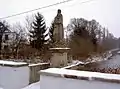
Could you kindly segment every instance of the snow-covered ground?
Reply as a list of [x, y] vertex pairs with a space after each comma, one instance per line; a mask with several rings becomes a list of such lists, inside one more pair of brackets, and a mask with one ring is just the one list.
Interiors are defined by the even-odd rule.
[[97, 63], [102, 62], [106, 60], [107, 60], [113, 56], [112, 53], [114, 50], [112, 51], [108, 51], [101, 55], [97, 54], [99, 55], [91, 55], [91, 57], [87, 58], [86, 61], [73, 60], [72, 62], [67, 65], [69, 66], [63, 67], [63, 68], [67, 69], [72, 68], [76, 66], [83, 65], [91, 63]]
[[99, 67], [102, 68], [118, 68], [119, 67], [120, 69], [120, 55], [116, 54], [118, 55], [116, 55], [110, 58], [112, 59], [108, 60], [107, 60], [100, 63]]
[[87, 59], [88, 64], [90, 61], [91, 63], [94, 62], [98, 62], [102, 61], [107, 60], [112, 56], [112, 53], [113, 52], [109, 51], [107, 52], [102, 55], [94, 55]]
[[73, 60], [72, 63], [65, 67], [62, 68], [66, 69], [70, 69], [77, 66], [82, 65], [86, 64], [85, 63], [78, 60]]
[[35, 82], [37, 83], [34, 83], [24, 88], [21, 89], [40, 89], [40, 82]]
[[109, 60], [105, 60], [98, 62], [94, 62], [89, 65], [90, 68], [97, 68], [101, 69], [106, 68], [112, 68], [113, 69], [120, 68], [120, 55], [118, 54], [115, 55], [111, 57], [110, 58]]

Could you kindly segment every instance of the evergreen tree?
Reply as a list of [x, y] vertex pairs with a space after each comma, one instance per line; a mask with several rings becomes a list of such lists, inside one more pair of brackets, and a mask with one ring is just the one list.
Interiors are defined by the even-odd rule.
[[53, 34], [54, 30], [54, 23], [52, 22], [50, 27], [49, 30], [50, 42], [53, 43], [54, 43], [54, 38]]
[[45, 33], [47, 29], [46, 30], [46, 25], [44, 19], [44, 17], [39, 13], [38, 12], [36, 16], [35, 14], [35, 20], [32, 25], [33, 25], [32, 28], [33, 26], [33, 30], [29, 32], [31, 33], [30, 37], [32, 38], [31, 42], [31, 46], [34, 48], [41, 50], [45, 47], [45, 42], [47, 42], [47, 40], [45, 39], [48, 34], [45, 35]]

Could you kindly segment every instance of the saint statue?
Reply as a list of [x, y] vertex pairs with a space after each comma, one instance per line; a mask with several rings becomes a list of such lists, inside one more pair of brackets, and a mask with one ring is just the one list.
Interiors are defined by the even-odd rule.
[[54, 20], [54, 31], [53, 35], [54, 33], [54, 38], [56, 41], [60, 41], [64, 39], [64, 35], [63, 24], [63, 17], [61, 13], [61, 10], [59, 8], [56, 16]]

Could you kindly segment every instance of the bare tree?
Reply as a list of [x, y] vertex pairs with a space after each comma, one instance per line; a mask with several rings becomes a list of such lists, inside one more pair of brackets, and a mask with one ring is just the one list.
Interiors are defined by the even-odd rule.
[[104, 31], [102, 27], [96, 20], [92, 20], [90, 21], [86, 20], [83, 18], [73, 18], [72, 20], [71, 18], [71, 22], [68, 26], [68, 28], [71, 32], [69, 39], [70, 39], [69, 41], [69, 45], [71, 48], [71, 53], [76, 56], [89, 56], [89, 53], [98, 53], [102, 52], [102, 48], [103, 44], [102, 46], [99, 45], [101, 41], [102, 38], [104, 38], [103, 35], [104, 37], [104, 32], [102, 31]]
[[27, 31], [31, 31], [33, 29], [32, 25], [34, 21], [34, 15], [30, 15], [32, 16], [26, 16], [25, 19], [25, 27]]
[[11, 44], [10, 44], [12, 49], [12, 53], [14, 53], [17, 57], [18, 55], [18, 51], [21, 45], [27, 42], [27, 39], [25, 29], [20, 23], [17, 23], [13, 25], [12, 30], [12, 34], [13, 32], [11, 40]]
[[9, 30], [9, 26], [7, 22], [5, 21], [0, 21], [0, 55], [1, 53], [3, 40], [3, 36], [5, 33], [5, 32]]

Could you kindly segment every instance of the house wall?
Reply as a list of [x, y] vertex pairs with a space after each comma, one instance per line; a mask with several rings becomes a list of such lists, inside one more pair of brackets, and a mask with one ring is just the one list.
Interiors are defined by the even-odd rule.
[[4, 89], [20, 89], [28, 85], [29, 83], [29, 67], [28, 66], [18, 67], [14, 67], [0, 66], [0, 87], [2, 87]]

